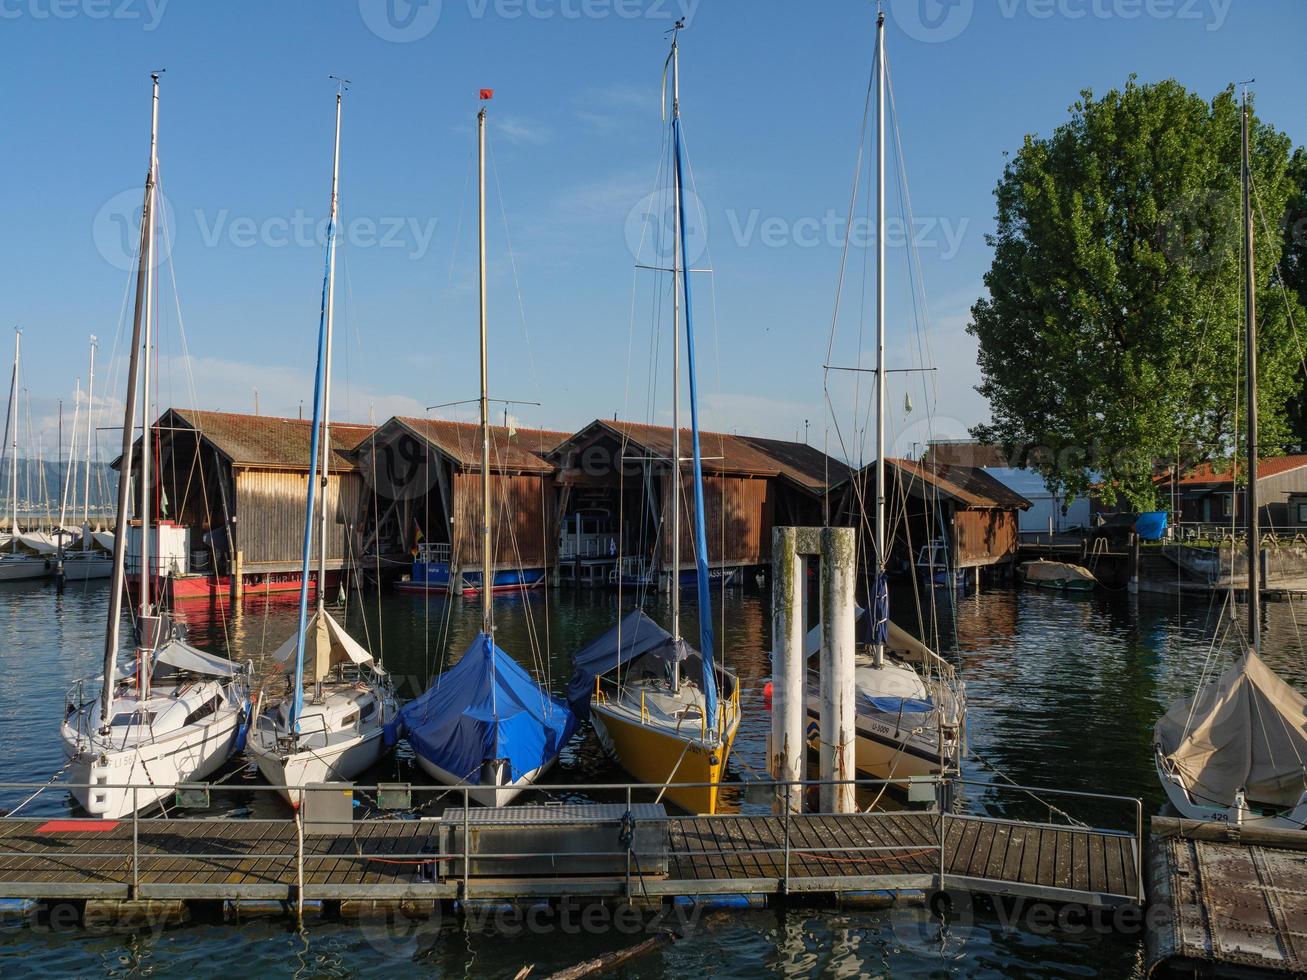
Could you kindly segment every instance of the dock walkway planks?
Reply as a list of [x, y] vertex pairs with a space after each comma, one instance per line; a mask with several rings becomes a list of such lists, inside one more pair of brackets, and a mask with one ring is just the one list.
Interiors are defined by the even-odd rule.
[[[865, 890], [957, 888], [986, 893], [1110, 905], [1139, 902], [1138, 849], [1133, 835], [970, 816], [946, 816], [941, 877], [940, 816], [933, 812], [875, 812], [837, 815], [730, 815], [669, 817], [667, 874], [646, 873], [662, 855], [635, 853], [629, 887], [625, 877], [468, 879], [466, 896], [504, 899], [573, 896], [642, 896], [832, 893]], [[133, 823], [129, 819], [105, 830], [42, 832], [37, 820], [0, 819], [0, 897], [42, 899], [292, 899], [299, 880], [294, 820], [142, 819], [137, 822], [137, 864], [133, 868]], [[308, 900], [438, 900], [465, 897], [462, 877], [448, 873], [452, 856], [439, 854], [439, 820], [358, 820], [340, 834], [304, 836], [303, 897]], [[596, 850], [621, 850], [617, 841], [596, 841]]]

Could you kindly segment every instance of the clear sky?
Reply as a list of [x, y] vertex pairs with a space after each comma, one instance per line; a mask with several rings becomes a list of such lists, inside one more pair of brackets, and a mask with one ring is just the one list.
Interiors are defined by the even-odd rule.
[[[315, 229], [327, 212], [334, 73], [353, 80], [344, 105], [336, 417], [382, 418], [476, 395], [475, 183], [470, 183], [478, 89], [493, 86], [490, 251], [492, 394], [545, 404], [513, 409], [523, 422], [571, 430], [598, 416], [648, 417], [649, 305], [627, 241], [638, 240], [662, 145], [659, 97], [667, 28], [686, 15], [682, 47], [684, 119], [713, 275], [695, 277], [706, 427], [792, 438], [811, 419], [814, 442], [823, 428], [822, 375], [874, 39], [874, 4], [866, 0], [781, 3], [768, 0], [246, 0], [0, 0], [0, 123], [3, 133], [0, 323], [21, 325], [35, 427], [48, 426], [55, 398], [86, 377], [86, 338], [98, 333], [105, 362], [121, 349], [131, 232], [147, 159], [149, 70], [163, 67], [160, 158], [172, 237], [172, 271], [164, 265], [161, 402], [249, 412], [292, 414], [309, 398], [323, 254]], [[934, 435], [954, 436], [987, 416], [966, 321], [989, 263], [994, 189], [1006, 152], [1061, 123], [1080, 90], [1174, 77], [1208, 98], [1230, 83], [1255, 78], [1259, 113], [1300, 144], [1307, 140], [1302, 49], [1307, 17], [1304, 0], [890, 0], [887, 43], [930, 321], [925, 337], [915, 336], [902, 232], [889, 238], [890, 366], [936, 365], [937, 403], [924, 391], [905, 420], [902, 391], [893, 393], [895, 449], [922, 439], [929, 408]], [[834, 360], [848, 365], [858, 356], [866, 250], [851, 252]], [[844, 376], [832, 391], [839, 414], [850, 417], [855, 377]], [[100, 390], [121, 396], [121, 355], [115, 377], [99, 377]], [[182, 365], [178, 306], [193, 360]], [[514, 247], [524, 328], [502, 214]]]

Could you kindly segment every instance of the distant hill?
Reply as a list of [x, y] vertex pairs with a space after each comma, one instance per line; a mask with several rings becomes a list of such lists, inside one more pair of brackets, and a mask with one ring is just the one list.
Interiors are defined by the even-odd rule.
[[[19, 458], [17, 469], [18, 493], [18, 510], [23, 514], [57, 512], [62, 497], [67, 463], [62, 466], [56, 461], [31, 458]], [[116, 499], [117, 475], [106, 462], [92, 464], [90, 484], [91, 513], [106, 513], [112, 510]], [[10, 513], [12, 477], [8, 459], [0, 465], [0, 514]], [[70, 489], [70, 509], [75, 499], [79, 513], [82, 505], [82, 491], [84, 484], [84, 472], [80, 461], [76, 473], [76, 487]]]

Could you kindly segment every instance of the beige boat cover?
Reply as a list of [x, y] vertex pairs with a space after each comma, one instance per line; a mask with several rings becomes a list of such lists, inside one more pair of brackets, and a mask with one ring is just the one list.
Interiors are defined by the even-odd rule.
[[[325, 680], [335, 665], [351, 662], [360, 666], [371, 664], [374, 658], [365, 650], [327, 613], [315, 611], [309, 619], [306, 630], [305, 663], [304, 677], [306, 682], [315, 683]], [[284, 670], [294, 670], [297, 637], [293, 634], [275, 651], [274, 656]]]
[[[952, 677], [956, 673], [953, 665], [933, 651], [925, 644], [891, 621], [888, 625], [888, 639], [887, 648], [891, 654], [895, 655], [905, 662], [917, 663], [945, 677]], [[819, 623], [811, 629], [805, 639], [805, 658], [811, 658], [821, 649], [821, 627]], [[860, 606], [855, 612], [855, 619], [860, 619], [866, 612]]]
[[1204, 803], [1230, 807], [1239, 789], [1244, 791], [1247, 801], [1288, 808], [1297, 804], [1307, 784], [1307, 701], [1250, 650], [1211, 684], [1206, 685], [1193, 699], [1182, 699], [1173, 704], [1156, 725], [1155, 736], [1163, 754], [1181, 776], [1191, 796]]
[[1078, 580], [1092, 582], [1096, 581], [1094, 574], [1080, 565], [1041, 559], [1022, 564], [1020, 571], [1028, 581], [1071, 581]]

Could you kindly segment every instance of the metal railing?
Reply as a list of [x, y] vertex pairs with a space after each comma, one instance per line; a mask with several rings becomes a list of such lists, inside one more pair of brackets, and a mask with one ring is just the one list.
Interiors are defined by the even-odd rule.
[[[606, 876], [607, 884], [628, 899], [681, 893], [696, 886], [684, 872], [696, 862], [721, 864], [724, 880], [759, 891], [794, 892], [859, 888], [947, 888], [950, 884], [976, 891], [985, 884], [1030, 885], [1013, 879], [960, 873], [949, 863], [968, 823], [997, 820], [1030, 827], [1130, 838], [1134, 857], [1134, 878], [1120, 891], [1095, 891], [1095, 895], [1121, 901], [1144, 902], [1143, 807], [1138, 798], [952, 777], [928, 777], [831, 781], [680, 782], [664, 786], [640, 783], [531, 785], [526, 791], [573, 798], [582, 790], [598, 803], [625, 804], [617, 846], [597, 849], [481, 851], [485, 827], [518, 827], [514, 806], [500, 808], [476, 819], [477, 837], [471, 833], [477, 785], [425, 786], [404, 783], [342, 787], [369, 798], [377, 812], [361, 819], [316, 818], [311, 797], [289, 817], [239, 819], [250, 826], [294, 827], [294, 844], [275, 834], [243, 834], [242, 841], [271, 839], [271, 846], [246, 844], [246, 850], [168, 850], [179, 818], [142, 817], [138, 803], [158, 798], [158, 786], [96, 784], [97, 791], [122, 789], [132, 794], [132, 813], [113, 823], [131, 823], [130, 851], [82, 850], [64, 840], [52, 851], [15, 850], [9, 841], [32, 839], [15, 833], [0, 841], [0, 887], [19, 888], [23, 877], [40, 874], [43, 855], [67, 872], [69, 861], [128, 862], [124, 877], [129, 899], [141, 897], [150, 862], [186, 860], [229, 870], [247, 865], [283, 864], [270, 887], [286, 889], [301, 914], [306, 895], [305, 866], [320, 861], [399, 868], [396, 882], [406, 894], [425, 892], [433, 898], [475, 897], [473, 863], [488, 861], [500, 865], [538, 860], [587, 862], [608, 861], [621, 870]], [[870, 844], [867, 837], [813, 841], [811, 821], [796, 835], [796, 822], [808, 817], [850, 819], [851, 814], [796, 813], [792, 805], [817, 788], [851, 784], [869, 794], [893, 786], [908, 789], [909, 798], [934, 797], [927, 812], [934, 824], [931, 840], [891, 831]], [[746, 796], [763, 793], [779, 812], [737, 812], [690, 816], [667, 815], [663, 846], [652, 850], [636, 846], [633, 807], [671, 789], [692, 790], [715, 787], [742, 790]], [[952, 812], [960, 790], [1026, 794], [1049, 806], [1047, 824]], [[423, 847], [380, 852], [369, 848], [395, 839], [376, 832], [376, 824], [396, 824], [395, 813], [414, 817], [413, 795], [428, 793], [452, 806], [462, 805], [461, 820], [422, 818], [433, 831], [401, 839]], [[1051, 796], [1133, 807], [1133, 831], [1105, 830], [1054, 823], [1056, 808], [1041, 798]], [[319, 788], [198, 782], [172, 788], [174, 800], [180, 792], [208, 802], [214, 792], [281, 794], [293, 790], [312, 795]], [[353, 838], [353, 853], [334, 846], [320, 855], [305, 845], [305, 818], [315, 827], [340, 827], [330, 839]], [[22, 807], [41, 795], [68, 792], [75, 784], [0, 783], [0, 791], [33, 791]], [[735, 820], [769, 819], [765, 839], [739, 840]], [[916, 811], [900, 809], [859, 811], [866, 829]], [[550, 826], [593, 827], [594, 816], [565, 816], [560, 804], [543, 802], [543, 808], [559, 807], [559, 816]], [[64, 830], [84, 819], [46, 816], [4, 818], [39, 825], [55, 818]], [[692, 838], [702, 843], [704, 829], [724, 824], [716, 847], [690, 846]], [[1084, 894], [1085, 890], [1056, 884], [1040, 888], [1051, 898]], [[361, 897], [383, 897], [387, 886], [348, 886]], [[856, 867], [865, 873], [816, 874], [812, 869], [834, 864], [838, 868]], [[898, 862], [900, 871], [865, 874], [866, 868]], [[36, 862], [16, 874], [5, 866], [18, 859]], [[382, 805], [397, 792], [407, 806]], [[232, 820], [237, 818], [201, 816], [183, 822]], [[104, 818], [84, 818], [89, 829], [99, 829]], [[294, 882], [283, 880], [294, 861]], [[669, 870], [650, 874], [643, 869], [665, 867]], [[739, 865], [740, 872], [730, 871], [724, 861]]]

